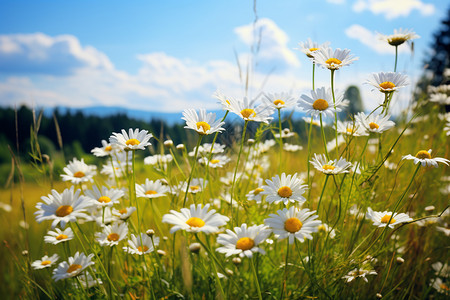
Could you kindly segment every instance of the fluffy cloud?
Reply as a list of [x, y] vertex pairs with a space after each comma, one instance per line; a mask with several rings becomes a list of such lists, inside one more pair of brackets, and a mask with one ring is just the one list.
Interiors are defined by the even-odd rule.
[[[256, 20], [257, 22], [235, 28], [235, 32], [238, 36], [247, 46], [256, 48], [256, 59], [258, 63], [258, 70], [265, 72], [272, 70], [279, 72], [285, 71], [293, 67], [299, 67], [300, 63], [296, 55], [288, 46], [289, 38], [285, 32], [279, 28], [275, 22], [270, 19], [264, 18]], [[241, 57], [241, 59], [247, 59], [245, 58]]]
[[[378, 34], [373, 32], [362, 26], [357, 24], [353, 24], [345, 30], [345, 34], [349, 37], [358, 40], [363, 44], [380, 54], [395, 54], [395, 49], [386, 42], [379, 39]], [[404, 46], [398, 47], [399, 53], [407, 52], [409, 48]]]
[[357, 0], [352, 7], [355, 12], [361, 12], [365, 10], [369, 10], [375, 14], [383, 14], [386, 19], [392, 19], [400, 17], [405, 17], [409, 15], [413, 10], [418, 10], [422, 15], [427, 16], [434, 14], [435, 10], [435, 6], [433, 4], [425, 3], [420, 0]]
[[336, 4], [344, 4], [346, 0], [325, 0], [329, 3]]
[[114, 67], [107, 57], [107, 56], [92, 47], [88, 46], [82, 47], [77, 38], [71, 35], [62, 35], [53, 37], [40, 33], [34, 34], [20, 34], [4, 35], [0, 36], [0, 71], [11, 73], [32, 73], [62, 75], [68, 75], [81, 68], [88, 68], [110, 70]]

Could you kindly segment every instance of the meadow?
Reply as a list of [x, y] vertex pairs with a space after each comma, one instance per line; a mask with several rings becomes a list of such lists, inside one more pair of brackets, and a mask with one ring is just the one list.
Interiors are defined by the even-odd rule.
[[[444, 107], [448, 104], [450, 71], [440, 87], [422, 90], [408, 108], [395, 118], [389, 113], [400, 89], [410, 84], [407, 75], [397, 72], [397, 55], [392, 70], [372, 74], [367, 82], [383, 100], [372, 112], [352, 114], [348, 120], [340, 120], [338, 113], [350, 104], [335, 91], [339, 85], [333, 77], [342, 67], [351, 68], [356, 58], [349, 50], [334, 49], [310, 41], [300, 44], [313, 70], [311, 91], [305, 94], [263, 93], [257, 99], [235, 98], [218, 91], [213, 95], [226, 113], [221, 119], [201, 108], [192, 108], [183, 112], [186, 131], [193, 133], [194, 141], [178, 144], [144, 128], [126, 128], [103, 138], [89, 156], [69, 158], [61, 172], [53, 171], [54, 158], [42, 153], [39, 146], [39, 117], [32, 128], [30, 151], [33, 163], [23, 162], [11, 151], [13, 158], [11, 177], [7, 179], [8, 187], [1, 190], [1, 293], [15, 298], [42, 299], [310, 299], [446, 299], [449, 294], [449, 194], [450, 176], [448, 170], [450, 118]], [[292, 128], [288, 112], [297, 107], [307, 114], [304, 130], [308, 138], [304, 139]], [[413, 31], [398, 31], [384, 39], [395, 48], [414, 39]], [[331, 78], [328, 87], [314, 86], [314, 72], [328, 72]], [[238, 124], [224, 142], [225, 126], [232, 114], [239, 118]], [[149, 149], [157, 141], [158, 147]]]

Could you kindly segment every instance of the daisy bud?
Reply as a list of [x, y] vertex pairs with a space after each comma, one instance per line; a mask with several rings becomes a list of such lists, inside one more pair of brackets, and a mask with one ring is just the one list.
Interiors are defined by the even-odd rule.
[[248, 139], [247, 142], [249, 145], [253, 145], [255, 142], [255, 140], [253, 139]]
[[168, 239], [167, 235], [166, 237], [165, 235], [163, 238], [164, 241], [167, 241]]
[[201, 245], [198, 243], [193, 243], [189, 245], [189, 250], [193, 253], [198, 254], [201, 248]]
[[232, 259], [232, 261], [235, 265], [239, 265], [241, 263], [241, 259], [238, 257], [236, 257]]
[[380, 299], [383, 297], [382, 294], [378, 293], [377, 292], [376, 296], [379, 300]]
[[185, 145], [183, 144], [178, 144], [176, 147], [177, 150], [184, 150], [185, 149]]
[[403, 264], [404, 263], [404, 259], [401, 257], [397, 257], [396, 260], [397, 264]]
[[167, 253], [163, 250], [157, 250], [157, 254], [161, 256], [165, 256], [166, 254]]
[[426, 208], [425, 206], [425, 211], [432, 211], [436, 208], [433, 206], [427, 206]]
[[228, 269], [224, 270], [226, 271], [227, 275], [232, 276], [234, 273], [232, 270]]
[[153, 237], [155, 233], [156, 232], [152, 229], [150, 229], [146, 231], [146, 233], [149, 237]]
[[172, 140], [165, 140], [167, 141], [163, 141], [165, 142], [163, 143], [165, 147], [169, 148], [173, 146], [174, 144]]
[[23, 256], [28, 256], [29, 252], [27, 250], [23, 250], [22, 253]]

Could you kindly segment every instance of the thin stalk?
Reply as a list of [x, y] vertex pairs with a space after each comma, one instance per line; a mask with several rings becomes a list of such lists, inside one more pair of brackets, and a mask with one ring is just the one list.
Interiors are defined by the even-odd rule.
[[328, 161], [329, 159], [329, 157], [327, 149], [326, 140], [325, 135], [324, 128], [322, 120], [322, 114], [320, 114], [320, 122], [321, 132], [324, 146], [325, 154]]
[[280, 149], [279, 154], [279, 161], [278, 172], [281, 176], [281, 172], [282, 156], [283, 147], [282, 130], [281, 114], [281, 110], [279, 107], [278, 110], [279, 135], [280, 133], [279, 141], [279, 145]]
[[319, 215], [319, 210], [320, 206], [324, 193], [328, 180], [329, 176], [334, 176], [332, 175], [326, 175], [325, 181], [323, 186], [321, 194], [319, 200], [317, 208], [317, 212]]
[[336, 108], [335, 98], [334, 87], [334, 74], [335, 70], [333, 68], [331, 71], [331, 87], [333, 102], [334, 107], [335, 111], [335, 133], [336, 147], [336, 151], [337, 155], [339, 155], [338, 142], [337, 124], [338, 118]]
[[254, 258], [251, 258], [250, 260], [253, 273], [255, 281], [256, 289], [257, 287], [258, 296], [259, 300], [262, 300], [262, 296], [260, 288], [259, 280], [258, 277], [254, 263]]
[[398, 47], [396, 44], [395, 49], [395, 62], [394, 67], [394, 71], [395, 73], [397, 68], [398, 52]]
[[315, 87], [315, 62], [313, 62], [312, 75], [312, 88], [314, 91]]
[[284, 294], [286, 287], [287, 283], [286, 285], [288, 270], [288, 259], [290, 246], [289, 243], [289, 238], [287, 238], [287, 250], [285, 260], [285, 267], [284, 278], [282, 282], [282, 285], [280, 299], [282, 300], [284, 296]]
[[[313, 116], [311, 116], [311, 120], [310, 125], [308, 137], [308, 147], [307, 166], [307, 181], [308, 187], [310, 184], [310, 168], [311, 150], [311, 144], [312, 146], [311, 140], [312, 134], [313, 120]], [[308, 189], [308, 200], [310, 199], [311, 189]]]
[[190, 184], [195, 168], [197, 161], [198, 150], [202, 139], [203, 137], [203, 135], [199, 135], [194, 156], [194, 160], [193, 164], [192, 169], [189, 176], [186, 189], [183, 203], [183, 207], [185, 207], [186, 202]]

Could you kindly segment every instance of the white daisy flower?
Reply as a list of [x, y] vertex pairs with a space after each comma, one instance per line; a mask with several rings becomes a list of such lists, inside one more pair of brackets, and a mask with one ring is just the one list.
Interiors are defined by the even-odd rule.
[[124, 177], [126, 175], [126, 171], [127, 169], [131, 164], [126, 162], [120, 161], [113, 161], [112, 163], [109, 161], [102, 167], [101, 174], [107, 175], [108, 177], [113, 179], [118, 178]]
[[346, 280], [346, 282], [350, 282], [357, 278], [361, 278], [366, 282], [368, 282], [368, 279], [364, 276], [369, 275], [377, 275], [377, 272], [373, 270], [365, 270], [361, 268], [360, 269], [356, 268], [355, 269], [351, 271], [346, 275], [341, 278]]
[[225, 254], [226, 258], [232, 255], [238, 255], [241, 257], [245, 257], [252, 258], [253, 254], [254, 253], [258, 252], [265, 255], [265, 251], [261, 248], [258, 247], [260, 243], [264, 242], [270, 234], [270, 230], [269, 230], [263, 225], [257, 225], [251, 226], [247, 228], [247, 224], [243, 223], [240, 227], [234, 227], [234, 232], [228, 229], [227, 228], [226, 233], [219, 234], [216, 242], [224, 246], [215, 249], [217, 252]]
[[101, 143], [102, 143], [102, 147], [97, 147], [91, 150], [91, 151], [95, 156], [100, 157], [108, 156], [112, 154], [115, 150], [116, 151], [120, 149], [114, 149], [112, 145], [105, 140], [102, 140]]
[[106, 226], [104, 227], [102, 232], [97, 232], [96, 235], [96, 239], [102, 247], [103, 246], [113, 246], [118, 245], [120, 241], [127, 237], [128, 233], [128, 228], [127, 223], [123, 223], [119, 224], [115, 223], [116, 224]]
[[415, 32], [410, 29], [404, 29], [400, 28], [398, 29], [394, 29], [394, 34], [390, 35], [388, 35], [378, 34], [378, 38], [385, 41], [391, 45], [394, 46], [398, 46], [402, 44], [406, 41], [410, 41], [414, 39], [416, 39], [420, 37]]
[[[281, 135], [282, 140], [283, 138], [287, 138], [295, 136], [296, 134], [295, 132], [291, 132], [289, 128], [284, 128], [283, 130], [282, 128]], [[275, 132], [274, 137], [279, 139], [280, 138], [280, 134]]]
[[285, 176], [287, 175], [283, 172], [281, 176], [277, 175], [270, 180], [265, 181], [267, 185], [262, 186], [264, 190], [260, 194], [267, 195], [266, 201], [270, 203], [275, 202], [273, 203], [277, 204], [282, 201], [286, 205], [290, 202], [294, 203], [297, 202], [301, 204], [307, 200], [301, 195], [305, 193], [308, 185], [302, 185], [301, 179], [297, 178], [297, 174]]
[[117, 204], [121, 201], [118, 200], [125, 195], [124, 191], [119, 189], [108, 189], [107, 187], [103, 186], [102, 185], [102, 190], [100, 191], [97, 186], [93, 185], [93, 190], [87, 190], [86, 189], [85, 194], [87, 198], [91, 199], [92, 203], [96, 205], [98, 207], [111, 207], [115, 204]]
[[76, 252], [73, 257], [69, 257], [68, 262], [65, 261], [60, 263], [57, 268], [53, 270], [53, 274], [52, 278], [56, 281], [60, 281], [59, 280], [77, 276], [84, 270], [91, 265], [93, 265], [92, 258], [94, 254], [87, 256], [83, 253]]
[[186, 231], [195, 233], [199, 232], [203, 232], [206, 234], [215, 233], [219, 231], [219, 227], [224, 226], [229, 220], [229, 218], [218, 213], [213, 209], [209, 210], [211, 204], [207, 204], [202, 208], [202, 204], [198, 204], [197, 207], [193, 204], [192, 204], [189, 209], [185, 208], [181, 208], [180, 212], [175, 211], [171, 209], [170, 213], [163, 216], [162, 222], [171, 224], [175, 225], [171, 228], [170, 233], [173, 233], [181, 229]]
[[[86, 272], [81, 273], [78, 277], [80, 283], [83, 288], [90, 288], [94, 286], [101, 285], [103, 284], [102, 280], [98, 278], [93, 278], [91, 274], [89, 272], [85, 271]], [[77, 282], [73, 282], [73, 286], [76, 288], [79, 288], [79, 286]], [[95, 273], [95, 268], [94, 271]]]
[[308, 115], [315, 117], [321, 115], [333, 117], [335, 112], [340, 112], [342, 109], [343, 94], [338, 94], [335, 98], [335, 104], [333, 104], [332, 92], [330, 88], [321, 87], [317, 89], [310, 91], [311, 97], [305, 94], [301, 95], [301, 97], [298, 101], [298, 106]]
[[76, 222], [78, 218], [87, 218], [86, 209], [92, 205], [92, 200], [80, 195], [81, 190], [78, 189], [74, 192], [74, 185], [69, 189], [65, 189], [61, 195], [56, 190], [52, 190], [48, 197], [44, 196], [40, 198], [45, 202], [39, 202], [35, 207], [39, 210], [35, 212], [37, 222], [40, 223], [45, 220], [53, 220], [52, 224], [52, 228], [54, 228], [60, 223], [61, 228], [65, 228], [66, 223], [71, 222]]
[[[220, 91], [218, 90], [217, 89], [213, 95], [213, 97], [219, 100], [219, 102], [224, 110], [231, 111], [231, 104], [230, 99], [232, 99], [232, 98], [226, 96]], [[233, 99], [232, 102], [233, 101], [237, 101]]]
[[[311, 124], [315, 126], [320, 126], [319, 120], [317, 120], [313, 119], [311, 123], [311, 118], [309, 117], [302, 117], [302, 118], [306, 123]], [[326, 126], [326, 124], [322, 124], [325, 126]]]
[[312, 59], [315, 57], [313, 56], [316, 51], [322, 48], [325, 48], [329, 46], [330, 42], [326, 42], [320, 45], [316, 42], [313, 42], [309, 37], [308, 40], [305, 42], [300, 42], [299, 45], [302, 48], [298, 49], [296, 49], [302, 51], [308, 58]]
[[154, 245], [155, 247], [159, 245], [159, 237], [150, 237], [146, 234], [141, 233], [139, 238], [134, 235], [135, 234], [131, 234], [131, 240], [128, 240], [128, 246], [123, 248], [124, 251], [131, 254], [136, 254], [141, 255], [150, 253], [154, 251]]
[[373, 225], [380, 227], [385, 227], [387, 226], [391, 228], [394, 228], [394, 226], [401, 223], [408, 222], [412, 221], [413, 219], [408, 216], [407, 214], [403, 213], [394, 213], [392, 216], [392, 212], [385, 211], [381, 212], [378, 212], [374, 211], [369, 207], [367, 212], [365, 216], [373, 221]]
[[270, 214], [268, 219], [264, 220], [265, 225], [269, 226], [279, 241], [288, 238], [289, 240], [289, 244], [293, 244], [295, 238], [301, 242], [304, 242], [305, 238], [312, 240], [312, 233], [318, 231], [318, 226], [321, 225], [321, 220], [316, 220], [319, 216], [314, 215], [315, 211], [309, 211], [309, 209], [304, 209], [300, 210], [292, 206], [288, 209], [286, 208], [277, 211], [277, 214]]
[[263, 101], [269, 106], [273, 109], [278, 109], [290, 107], [294, 106], [296, 104], [296, 100], [290, 93], [282, 92], [280, 93], [271, 93], [263, 94]]
[[381, 92], [386, 93], [394, 92], [400, 88], [407, 86], [409, 83], [408, 76], [397, 72], [381, 72], [377, 73], [372, 73], [366, 83], [373, 86]]
[[260, 187], [259, 187], [255, 189], [250, 191], [246, 196], [248, 201], [256, 201], [256, 203], [261, 203], [262, 198], [263, 194], [260, 193], [264, 191], [264, 189]]
[[163, 185], [160, 180], [154, 180], [156, 181], [149, 180], [147, 177], [144, 184], [137, 184], [135, 185], [136, 189], [136, 196], [139, 197], [152, 199], [153, 198], [164, 197], [169, 190], [169, 188], [167, 185]]
[[296, 152], [302, 150], [303, 148], [303, 147], [299, 145], [295, 145], [286, 143], [284, 143], [283, 148], [284, 151], [292, 152]]
[[150, 135], [147, 130], [140, 130], [136, 128], [134, 131], [130, 127], [128, 134], [123, 128], [120, 133], [114, 133], [110, 136], [109, 140], [112, 145], [115, 145], [121, 149], [128, 151], [131, 150], [139, 150], [137, 149], [145, 150], [146, 147], [150, 145], [149, 141], [153, 136], [150, 132]]
[[[213, 158], [209, 161], [209, 167], [212, 168], [223, 168], [227, 163], [231, 161], [231, 158], [230, 158], [225, 155], [218, 155], [218, 156], [211, 157]], [[204, 165], [208, 164], [208, 159], [207, 157], [203, 157], [199, 159], [199, 163], [200, 163]]]
[[437, 157], [431, 158], [431, 155], [432, 149], [427, 150], [429, 151], [424, 150], [420, 150], [415, 156], [413, 156], [409, 154], [405, 156], [402, 157], [402, 159], [413, 160], [414, 164], [418, 164], [420, 162], [423, 167], [430, 166], [432, 166], [436, 168], [438, 167], [438, 162], [444, 164], [448, 166], [450, 162], [448, 159]]
[[345, 173], [349, 173], [349, 170], [352, 165], [349, 161], [348, 163], [344, 158], [340, 157], [338, 161], [337, 159], [333, 160], [328, 160], [324, 154], [319, 154], [321, 155], [314, 154], [314, 157], [310, 162], [317, 170], [325, 174], [329, 175], [333, 175]]
[[351, 121], [346, 121], [342, 122], [338, 120], [336, 126], [337, 124], [337, 132], [345, 135], [352, 136], [365, 136], [369, 135], [363, 126], [357, 122]]
[[447, 278], [450, 277], [450, 268], [447, 263], [443, 264], [442, 262], [437, 262], [433, 264], [432, 263], [432, 267], [435, 272], [435, 275], [440, 276]]
[[[206, 187], [208, 183], [207, 179], [204, 183], [204, 181], [203, 178], [192, 178], [190, 183], [189, 186], [188, 193], [190, 193], [195, 194], [203, 191], [203, 187]], [[187, 182], [184, 182], [177, 188], [182, 191], [186, 191], [187, 187]]]
[[173, 160], [173, 158], [171, 154], [161, 155], [158, 154], [150, 156], [144, 158], [144, 164], [147, 165], [157, 165], [164, 166], [164, 167]]
[[33, 266], [33, 269], [42, 269], [50, 267], [59, 260], [59, 256], [56, 254], [55, 254], [51, 256], [50, 257], [46, 255], [39, 260], [34, 261], [31, 265], [32, 268]]
[[89, 220], [90, 221], [95, 221], [99, 227], [104, 227], [105, 225], [109, 225], [117, 221], [118, 221], [118, 217], [112, 214], [112, 208], [107, 206], [106, 206], [102, 208], [96, 207], [94, 206], [91, 210], [91, 214]]
[[44, 236], [44, 240], [46, 243], [50, 243], [55, 245], [59, 243], [68, 241], [73, 239], [74, 238], [74, 234], [71, 228], [67, 227], [66, 229], [62, 230], [58, 228], [55, 228], [55, 231], [48, 231], [46, 236]]
[[182, 114], [183, 114], [182, 119], [186, 121], [186, 125], [184, 128], [196, 130], [200, 135], [207, 135], [215, 133], [224, 131], [225, 129], [221, 127], [225, 123], [215, 119], [217, 114], [213, 113], [209, 113], [207, 114], [205, 109], [200, 109], [198, 115], [195, 109], [185, 109]]
[[356, 121], [369, 132], [377, 133], [381, 133], [395, 126], [394, 122], [389, 120], [390, 116], [391, 115], [387, 115], [383, 117], [379, 114], [378, 115], [372, 114], [368, 116], [365, 115], [365, 113], [361, 112], [355, 116]]
[[[208, 157], [211, 152], [211, 148], [212, 144], [210, 143], [203, 143], [205, 144], [199, 146], [198, 149], [198, 156]], [[212, 154], [216, 154], [223, 153], [225, 150], [226, 145], [222, 145], [218, 143], [214, 143], [214, 145], [212, 148]], [[192, 151], [187, 154], [192, 157], [193, 157], [197, 148], [198, 147], [194, 147]]]
[[336, 233], [334, 229], [327, 224], [326, 223], [322, 223], [322, 224], [318, 226], [318, 231], [319, 233], [324, 232], [322, 233], [327, 233], [329, 234], [329, 238], [332, 239], [336, 236]]
[[434, 281], [432, 285], [432, 287], [436, 289], [439, 293], [447, 295], [450, 295], [450, 288], [441, 278], [437, 277]]
[[241, 101], [233, 99], [230, 99], [230, 111], [234, 113], [244, 120], [247, 121], [263, 122], [269, 124], [267, 123], [274, 118], [270, 116], [274, 113], [274, 109], [266, 105], [262, 105], [256, 106], [253, 101], [249, 101], [247, 97], [243, 97], [245, 98]]
[[89, 181], [91, 182], [93, 181], [93, 177], [96, 173], [96, 166], [92, 165], [87, 165], [82, 158], [81, 161], [75, 158], [63, 169], [66, 174], [61, 174], [62, 180], [65, 181], [71, 181], [74, 185]]
[[350, 54], [350, 50], [346, 49], [342, 50], [338, 48], [333, 51], [333, 49], [329, 47], [325, 48], [321, 48], [318, 50], [313, 52], [312, 54], [314, 58], [316, 64], [320, 65], [321, 67], [330, 69], [331, 70], [337, 70], [344, 66], [349, 65], [355, 61], [359, 59]]
[[136, 212], [136, 207], [126, 207], [128, 208], [117, 209], [113, 209], [112, 213], [113, 215], [118, 217], [120, 220], [124, 221], [128, 219], [135, 210]]

